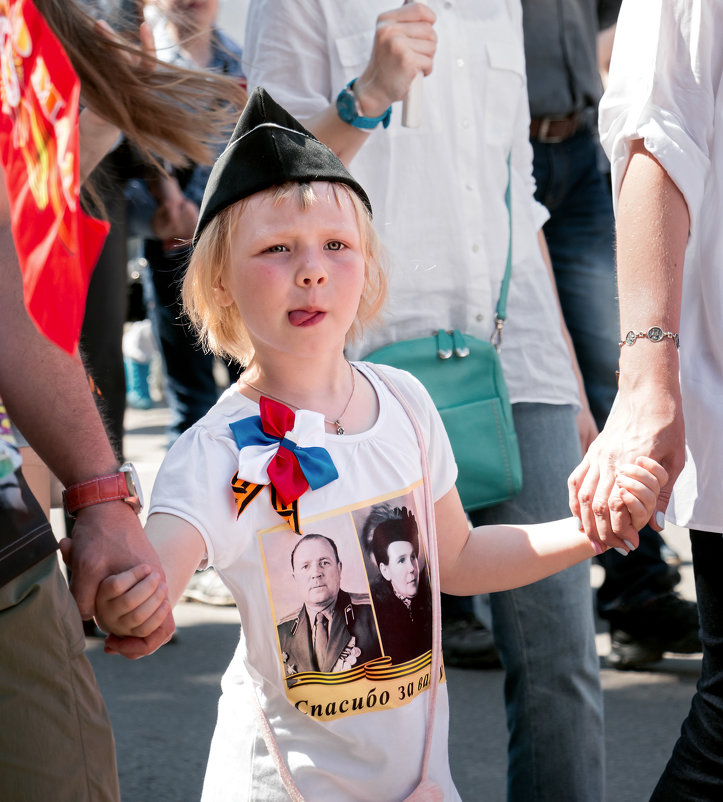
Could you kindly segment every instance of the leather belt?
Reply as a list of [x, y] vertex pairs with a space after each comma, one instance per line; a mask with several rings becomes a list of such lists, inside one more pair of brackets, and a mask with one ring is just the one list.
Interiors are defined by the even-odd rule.
[[571, 114], [563, 117], [558, 117], [552, 116], [540, 118], [532, 118], [530, 126], [530, 138], [543, 143], [552, 144], [559, 143], [569, 138], [579, 130], [583, 122], [583, 115], [577, 111]]

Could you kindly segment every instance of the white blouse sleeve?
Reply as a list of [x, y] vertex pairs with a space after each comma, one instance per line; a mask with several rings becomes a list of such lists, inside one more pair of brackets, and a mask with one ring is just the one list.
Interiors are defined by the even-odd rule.
[[656, 158], [685, 197], [691, 220], [691, 230], [695, 230], [710, 162], [710, 151], [714, 130], [714, 107], [715, 93], [720, 76], [720, 57], [714, 46], [717, 28], [723, 27], [723, 13], [717, 0], [624, 0], [617, 26], [608, 87], [601, 102], [599, 120], [601, 141], [611, 161], [615, 204], [629, 159], [631, 141], [643, 138], [646, 149]]
[[250, 90], [261, 84], [283, 107], [296, 117], [303, 120], [323, 110], [329, 105], [332, 94], [329, 47], [326, 36], [326, 24], [320, 4], [314, 0], [252, 0], [246, 21], [243, 66]]

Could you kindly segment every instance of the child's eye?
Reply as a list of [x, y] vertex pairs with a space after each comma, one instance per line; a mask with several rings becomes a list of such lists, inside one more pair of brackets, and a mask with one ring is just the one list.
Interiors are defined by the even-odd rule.
[[327, 249], [333, 251], [338, 251], [342, 250], [345, 246], [342, 242], [338, 241], [329, 241], [326, 246]]
[[286, 252], [288, 249], [283, 245], [277, 244], [279, 245], [274, 245], [267, 249], [267, 252], [275, 253]]

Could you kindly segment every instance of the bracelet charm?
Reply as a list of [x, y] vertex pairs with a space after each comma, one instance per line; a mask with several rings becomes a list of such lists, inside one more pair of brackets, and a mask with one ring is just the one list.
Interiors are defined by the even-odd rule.
[[627, 345], [632, 346], [640, 338], [644, 338], [656, 343], [661, 342], [666, 339], [672, 339], [676, 347], [679, 348], [679, 334], [677, 333], [664, 331], [660, 326], [654, 326], [645, 331], [636, 332], [631, 330], [626, 334], [624, 339], [618, 342], [620, 347]]

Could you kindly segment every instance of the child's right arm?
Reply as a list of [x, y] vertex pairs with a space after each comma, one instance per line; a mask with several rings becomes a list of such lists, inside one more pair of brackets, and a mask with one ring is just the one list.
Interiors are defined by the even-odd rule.
[[[159, 573], [147, 565], [139, 565], [120, 574], [110, 576], [100, 584], [96, 600], [97, 623], [104, 631], [117, 636], [144, 637], [155, 629], [179, 599], [190, 578], [203, 558], [206, 545], [197, 529], [182, 519], [166, 513], [157, 513], [150, 516], [145, 527], [148, 538], [158, 554], [166, 577], [169, 601], [165, 601], [165, 587]], [[112, 646], [105, 651], [114, 651]]]
[[[599, 552], [580, 526], [580, 521], [573, 518], [537, 524], [480, 526], [470, 530], [455, 487], [434, 504], [439, 546], [439, 566], [442, 591], [455, 595], [468, 595], [505, 590], [529, 584], [588, 558]], [[626, 508], [636, 528], [642, 528], [653, 513], [660, 490], [667, 480], [667, 471], [652, 459], [639, 457], [635, 464], [623, 466], [618, 472], [619, 510]]]

